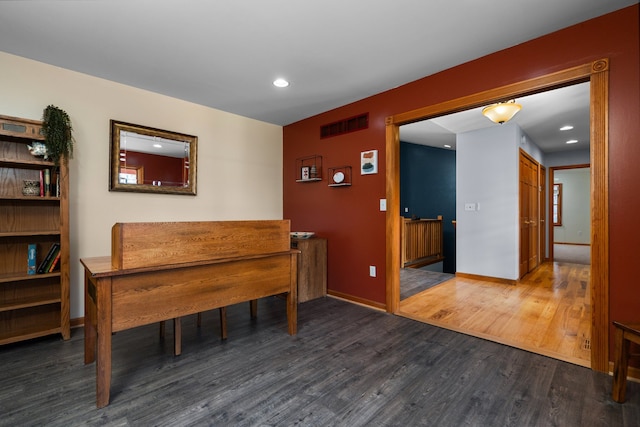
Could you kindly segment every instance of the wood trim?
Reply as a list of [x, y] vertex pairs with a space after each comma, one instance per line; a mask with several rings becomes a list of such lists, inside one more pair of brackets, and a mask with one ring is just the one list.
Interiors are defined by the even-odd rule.
[[554, 244], [562, 244], [566, 245], [581, 246], [590, 246], [590, 244], [586, 243], [581, 243], [563, 242], [554, 242]]
[[78, 317], [80, 318], [75, 318], [70, 320], [70, 326], [72, 329], [84, 326], [84, 317]]
[[592, 335], [591, 360], [593, 369], [602, 372], [607, 372], [610, 358], [609, 353], [609, 332], [610, 328], [609, 315], [609, 195], [608, 191], [609, 175], [608, 166], [609, 162], [608, 131], [609, 67], [608, 59], [593, 62], [591, 73], [590, 119], [591, 127], [591, 145], [590, 149], [591, 169], [591, 278], [592, 312]]
[[328, 289], [327, 296], [339, 299], [360, 305], [366, 307], [384, 311], [385, 309], [385, 305], [377, 302], [362, 298], [357, 297], [337, 291], [329, 290]]
[[386, 197], [387, 201], [386, 222], [386, 310], [390, 313], [395, 313], [399, 310], [400, 292], [399, 280], [401, 263], [400, 191], [400, 153], [399, 126], [393, 123], [393, 118], [389, 117], [386, 120]]
[[609, 68], [608, 59], [601, 59], [557, 72], [519, 82], [387, 117], [386, 122], [386, 158], [387, 235], [386, 280], [387, 311], [397, 313], [399, 305], [399, 266], [400, 262], [399, 201], [399, 126], [430, 118], [473, 108], [503, 99], [531, 94], [582, 82], [590, 81], [591, 91], [590, 103], [591, 107], [591, 201], [592, 217], [591, 240], [591, 277], [593, 313], [592, 322], [592, 369], [604, 372], [608, 369], [609, 355], [609, 287], [608, 180], [608, 104]]
[[[423, 120], [429, 118], [467, 110], [503, 100], [509, 97], [519, 97], [589, 80], [592, 68], [592, 63], [588, 63], [579, 66], [531, 79], [492, 89], [417, 109], [407, 112], [394, 115], [387, 118], [392, 124], [401, 125]], [[593, 63], [604, 62], [608, 64], [608, 60], [604, 59]]]
[[63, 156], [60, 160], [59, 173], [60, 177], [60, 247], [61, 259], [60, 270], [61, 312], [61, 332], [63, 339], [67, 340], [71, 337], [70, 328], [70, 254], [69, 193], [69, 174], [68, 159]]
[[503, 284], [510, 285], [516, 285], [518, 282], [518, 280], [509, 279], [478, 275], [459, 272], [456, 272], [455, 275], [457, 277], [475, 280], [490, 282]]

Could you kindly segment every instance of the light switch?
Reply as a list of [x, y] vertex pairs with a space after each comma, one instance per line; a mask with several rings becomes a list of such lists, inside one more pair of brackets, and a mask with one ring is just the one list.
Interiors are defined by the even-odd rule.
[[386, 199], [380, 199], [380, 211], [386, 211], [387, 208]]
[[376, 268], [377, 267], [373, 266], [368, 267], [370, 268], [370, 272], [369, 273], [370, 277], [376, 277]]

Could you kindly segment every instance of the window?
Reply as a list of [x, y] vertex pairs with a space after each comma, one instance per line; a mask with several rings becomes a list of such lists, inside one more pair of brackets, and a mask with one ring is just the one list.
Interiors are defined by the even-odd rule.
[[553, 226], [562, 226], [562, 184], [553, 184]]

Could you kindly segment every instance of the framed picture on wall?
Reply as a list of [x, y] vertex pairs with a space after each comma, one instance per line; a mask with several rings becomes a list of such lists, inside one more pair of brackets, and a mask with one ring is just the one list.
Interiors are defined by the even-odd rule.
[[361, 152], [361, 174], [363, 175], [372, 174], [376, 174], [378, 171], [378, 150], [368, 150], [370, 151]]

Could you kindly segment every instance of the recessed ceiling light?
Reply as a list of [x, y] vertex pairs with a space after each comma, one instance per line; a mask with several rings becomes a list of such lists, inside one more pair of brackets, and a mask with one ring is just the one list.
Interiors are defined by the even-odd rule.
[[574, 139], [572, 139], [565, 142], [568, 144], [574, 144], [578, 142], [578, 140]]
[[447, 148], [451, 148], [451, 145], [445, 144], [444, 147]]
[[574, 127], [570, 125], [566, 125], [562, 127], [558, 130], [563, 131], [570, 130], [574, 128]]
[[157, 143], [156, 143], [152, 145], [154, 146], [152, 147], [158, 148], [162, 148], [162, 145]]
[[274, 86], [281, 88], [287, 87], [289, 86], [289, 82], [286, 80], [282, 78], [278, 78], [273, 82]]

